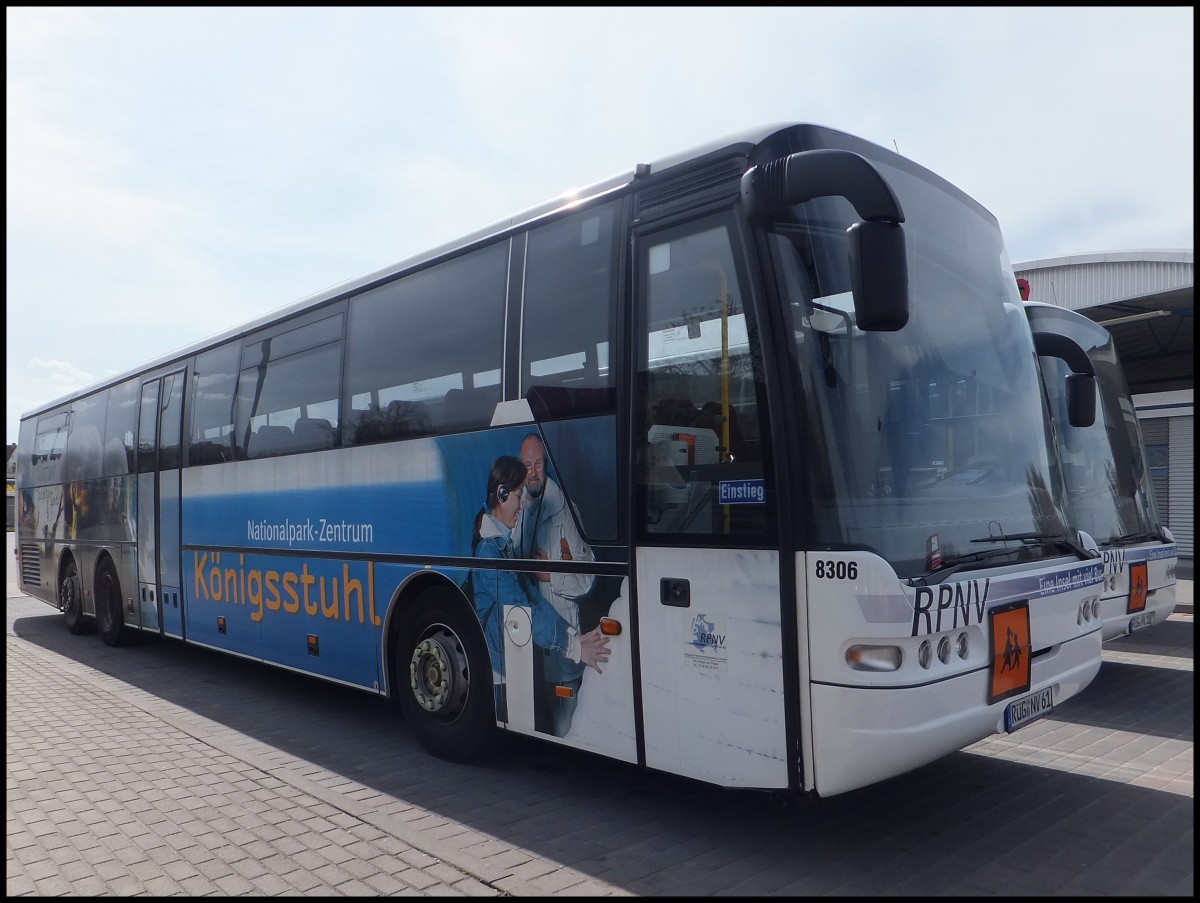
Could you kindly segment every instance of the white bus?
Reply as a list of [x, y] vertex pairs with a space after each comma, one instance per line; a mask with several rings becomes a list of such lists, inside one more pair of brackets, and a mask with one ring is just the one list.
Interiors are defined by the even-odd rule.
[[1057, 355], [1040, 358], [1047, 385], [1074, 522], [1097, 541], [1104, 560], [1104, 580], [1100, 604], [1105, 642], [1163, 622], [1175, 608], [1177, 545], [1159, 513], [1138, 418], [1114, 341], [1109, 331], [1077, 311], [1026, 300], [1025, 307], [1037, 342], [1047, 337], [1063, 336], [1086, 351], [1099, 394], [1095, 421], [1091, 426], [1073, 426], [1066, 415], [1065, 383], [1071, 372], [1069, 364]]
[[63, 611], [68, 629], [119, 645], [145, 633], [253, 659], [395, 699], [415, 737], [435, 756], [466, 761], [505, 730], [724, 786], [831, 796], [906, 772], [997, 732], [1018, 730], [1084, 689], [1100, 669], [1102, 560], [1069, 515], [1032, 340], [997, 223], [983, 207], [937, 175], [886, 149], [827, 127], [788, 123], [759, 129], [623, 173], [398, 264], [358, 278], [25, 414], [20, 429], [18, 547], [21, 588]]

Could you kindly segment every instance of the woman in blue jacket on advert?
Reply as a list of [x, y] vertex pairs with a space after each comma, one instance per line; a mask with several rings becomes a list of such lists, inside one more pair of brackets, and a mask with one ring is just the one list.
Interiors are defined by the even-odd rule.
[[[585, 634], [579, 635], [536, 589], [527, 588], [515, 571], [496, 568], [473, 568], [471, 574], [474, 606], [483, 628], [490, 654], [497, 700], [497, 714], [501, 721], [507, 721], [503, 627], [505, 605], [518, 605], [529, 609], [533, 644], [552, 650], [572, 662], [588, 665], [600, 672], [609, 655], [608, 638], [600, 633], [599, 627]], [[489, 474], [485, 504], [476, 517], [472, 542], [473, 555], [479, 559], [514, 560], [511, 530], [519, 519], [525, 486], [526, 468], [520, 459], [505, 455], [496, 459]]]

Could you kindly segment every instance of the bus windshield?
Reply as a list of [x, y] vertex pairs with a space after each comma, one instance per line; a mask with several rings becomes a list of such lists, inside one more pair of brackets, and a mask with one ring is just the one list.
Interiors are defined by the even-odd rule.
[[903, 204], [908, 247], [911, 310], [908, 324], [896, 332], [863, 332], [856, 327], [847, 260], [846, 231], [858, 218], [842, 198], [821, 198], [791, 207], [769, 225], [772, 266], [790, 330], [793, 359], [806, 406], [799, 472], [812, 474], [810, 540], [814, 547], [868, 548], [885, 558], [901, 577], [921, 578], [953, 562], [1002, 560], [1006, 550], [1018, 561], [1065, 553], [1066, 529], [1053, 441], [1042, 398], [1032, 340], [999, 231], [990, 215], [965, 198], [906, 169], [875, 160]]
[[1099, 396], [1095, 423], [1088, 427], [1074, 427], [1069, 424], [1063, 387], [1068, 365], [1056, 358], [1043, 356], [1040, 360], [1059, 432], [1064, 477], [1074, 521], [1104, 548], [1129, 542], [1162, 539], [1162, 527], [1145, 462], [1146, 458], [1136, 412], [1111, 334], [1101, 326], [1072, 311], [1039, 306], [1026, 309], [1032, 324], [1069, 337], [1087, 352], [1094, 366]]

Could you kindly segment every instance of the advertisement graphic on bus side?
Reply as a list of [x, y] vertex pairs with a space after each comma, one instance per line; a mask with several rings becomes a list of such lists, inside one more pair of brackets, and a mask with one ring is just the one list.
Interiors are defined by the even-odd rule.
[[[189, 636], [195, 641], [307, 669], [367, 688], [381, 685], [382, 630], [394, 593], [422, 567], [396, 560], [391, 550], [402, 549], [412, 558], [453, 560], [443, 569], [470, 594], [493, 657], [493, 678], [503, 687], [511, 654], [527, 659], [514, 673], [533, 684], [519, 696], [530, 701], [529, 727], [559, 737], [572, 730], [572, 719], [558, 712], [565, 704], [574, 714], [589, 683], [629, 683], [629, 674], [614, 677], [588, 664], [588, 645], [605, 645], [591, 636], [621, 594], [622, 579], [612, 573], [590, 573], [587, 562], [603, 563], [606, 552], [583, 539], [584, 534], [611, 539], [616, 518], [613, 495], [603, 488], [614, 484], [613, 419], [599, 418], [551, 426], [553, 441], [532, 425], [409, 442], [400, 456], [392, 446], [351, 449], [339, 456], [337, 468], [308, 457], [241, 464], [245, 483], [227, 492], [227, 474], [206, 468], [188, 470], [184, 511], [184, 568]], [[505, 641], [503, 610], [514, 606], [527, 609], [532, 643], [514, 645]], [[708, 639], [695, 650], [704, 662], [720, 663], [717, 640]], [[526, 475], [535, 469], [542, 480], [535, 498]], [[308, 637], [321, 634], [319, 661], [311, 654]], [[556, 565], [541, 572], [533, 562], [544, 556]], [[531, 471], [520, 458], [540, 455]], [[566, 467], [555, 454], [574, 457]]]

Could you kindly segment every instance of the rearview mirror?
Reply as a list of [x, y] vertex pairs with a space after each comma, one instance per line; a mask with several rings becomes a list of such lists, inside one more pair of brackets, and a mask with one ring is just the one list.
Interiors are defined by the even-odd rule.
[[1096, 392], [1095, 377], [1090, 374], [1073, 373], [1066, 376], [1068, 420], [1072, 427], [1088, 427], [1094, 425], [1096, 410]]
[[1032, 334], [1036, 353], [1041, 356], [1055, 357], [1064, 361], [1074, 371], [1066, 376], [1068, 420], [1072, 427], [1089, 427], [1095, 422], [1096, 398], [1095, 370], [1091, 359], [1083, 348], [1067, 336], [1051, 332], [1039, 331], [1035, 329]]
[[907, 324], [909, 314], [908, 293], [907, 259], [903, 226], [899, 223], [865, 221], [852, 225], [848, 231], [849, 247], [849, 264], [857, 327], [864, 331], [898, 331]]
[[753, 218], [819, 197], [833, 196], [846, 198], [863, 220], [848, 229], [849, 264], [857, 327], [865, 331], [897, 331], [907, 323], [909, 313], [907, 259], [901, 206], [887, 181], [868, 159], [850, 151], [831, 149], [804, 151], [749, 169], [742, 177], [741, 193], [749, 215]]

